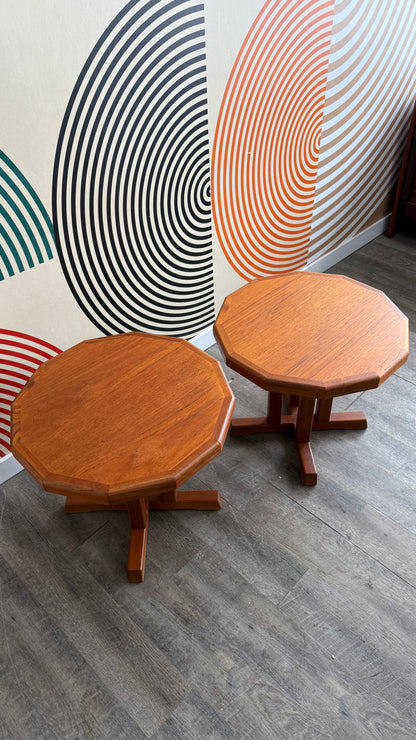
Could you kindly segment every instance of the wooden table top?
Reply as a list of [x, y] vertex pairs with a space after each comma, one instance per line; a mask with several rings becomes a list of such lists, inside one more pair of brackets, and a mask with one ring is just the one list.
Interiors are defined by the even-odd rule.
[[280, 392], [289, 392], [322, 399], [377, 387], [402, 364], [406, 361], [408, 354], [408, 321], [402, 312], [380, 291], [346, 277], [337, 275], [297, 271], [291, 273], [252, 281], [226, 298], [214, 326], [214, 334], [224, 354], [228, 365], [266, 390]]
[[15, 456], [47, 490], [57, 493], [72, 491], [104, 494], [108, 502], [133, 498], [176, 488], [216, 455], [223, 447], [234, 405], [234, 399], [221, 367], [216, 360], [184, 340], [139, 333], [128, 333], [83, 342], [44, 363], [35, 373], [12, 405], [12, 449]]

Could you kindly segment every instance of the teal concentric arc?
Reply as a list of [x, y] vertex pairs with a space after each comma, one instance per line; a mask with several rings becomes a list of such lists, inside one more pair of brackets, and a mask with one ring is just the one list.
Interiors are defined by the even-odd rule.
[[27, 179], [6, 154], [0, 150], [0, 281], [4, 280], [53, 258], [55, 254], [54, 232], [52, 222], [40, 199]]

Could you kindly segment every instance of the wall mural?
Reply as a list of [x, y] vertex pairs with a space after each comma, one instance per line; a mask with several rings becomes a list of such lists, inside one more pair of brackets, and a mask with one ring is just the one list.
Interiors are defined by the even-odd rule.
[[304, 266], [307, 260], [316, 181], [330, 47], [334, 0], [268, 0], [250, 29], [235, 63], [224, 94], [214, 138], [212, 169], [213, 199], [213, 216], [220, 243], [228, 260], [236, 271], [246, 280]]
[[[389, 193], [396, 178], [414, 100], [416, 72], [416, 3], [407, 0], [267, 0], [253, 22], [231, 70], [222, 100], [207, 100], [204, 5], [196, 0], [130, 0], [106, 29], [91, 52], [73, 88], [79, 69], [71, 70], [71, 53], [62, 67], [64, 99], [55, 101], [55, 74], [38, 75], [36, 93], [54, 115], [41, 120], [31, 111], [31, 125], [38, 125], [37, 139], [45, 149], [31, 151], [31, 165], [45, 193], [52, 183], [53, 225], [35, 190], [10, 157], [0, 150], [0, 281], [3, 289], [2, 324], [10, 328], [0, 330], [0, 459], [10, 452], [10, 403], [38, 365], [61, 350], [31, 334], [34, 320], [38, 337], [64, 327], [62, 343], [81, 341], [90, 329], [107, 334], [136, 330], [193, 338], [211, 326], [215, 318], [210, 193], [219, 247], [217, 268], [219, 291], [230, 291], [236, 274], [245, 280], [299, 268], [331, 252], [389, 213]], [[14, 31], [7, 36], [8, 48], [20, 75], [16, 86], [12, 61], [6, 70], [0, 134], [22, 155], [32, 133], [23, 113], [34, 77], [31, 53], [40, 66], [44, 60], [35, 54], [40, 38], [9, 8]], [[84, 36], [82, 2], [73, 13], [73, 27], [67, 32], [52, 8], [48, 16], [47, 51], [60, 52], [60, 43], [80, 45], [82, 60], [103, 29], [99, 17], [86, 13], [88, 31]], [[222, 22], [222, 0], [212, 0], [209, 41], [228, 75], [228, 56], [217, 42], [215, 23]], [[53, 274], [61, 286], [63, 276], [70, 289], [48, 325], [48, 281]], [[208, 138], [208, 103], [219, 109], [210, 165]], [[56, 160], [44, 183], [40, 150]], [[36, 272], [58, 252], [44, 283]], [[244, 9], [252, 19], [259, 1], [245, 0]], [[19, 274], [28, 293], [12, 295]], [[69, 98], [56, 146], [56, 126], [66, 102]], [[26, 327], [25, 307], [34, 304], [34, 313]], [[229, 0], [237, 14], [240, 6], [237, 0]], [[21, 117], [14, 138], [13, 121]], [[210, 88], [215, 99], [218, 80]]]
[[0, 459], [10, 452], [10, 418], [11, 414], [10, 407], [13, 401], [35, 370], [46, 360], [61, 352], [58, 348], [40, 339], [23, 333], [0, 329]]
[[29, 182], [4, 152], [0, 150], [0, 281], [4, 280], [53, 258], [55, 250], [53, 228], [51, 221], [44, 207]]
[[[0, 282], [44, 263], [54, 257], [55, 247], [52, 223], [42, 203], [29, 182], [22, 173], [4, 152], [0, 150]], [[0, 459], [10, 452], [10, 407], [12, 402], [34, 371], [42, 362], [61, 350], [41, 340], [22, 333], [0, 328]]]
[[388, 198], [396, 183], [411, 112], [411, 91], [415, 89], [416, 59], [407, 30], [416, 28], [416, 3], [381, 0], [376, 3], [351, 0], [336, 6], [332, 36], [332, 47], [328, 77], [316, 195], [313, 216], [309, 259], [317, 259], [373, 222], [387, 214], [391, 210], [392, 200]]
[[214, 308], [206, 76], [203, 4], [185, 0], [140, 2], [136, 0], [127, 4], [101, 37], [84, 66], [68, 104], [58, 141], [53, 180], [53, 213], [58, 252], [66, 279], [74, 296], [89, 319], [105, 334], [134, 330], [142, 330], [191, 338], [214, 322]]

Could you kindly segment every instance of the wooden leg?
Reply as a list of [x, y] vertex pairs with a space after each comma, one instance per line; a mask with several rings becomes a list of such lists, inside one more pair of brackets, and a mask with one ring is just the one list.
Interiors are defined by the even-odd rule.
[[140, 499], [127, 503], [131, 525], [131, 535], [127, 569], [129, 582], [136, 583], [142, 582], [144, 578], [149, 509], [169, 510], [178, 509], [217, 510], [221, 508], [221, 500], [218, 491], [182, 491], [174, 490], [162, 494], [153, 499]]
[[129, 550], [127, 570], [129, 583], [138, 583], [144, 581], [145, 562], [147, 537], [149, 513], [149, 504], [147, 499], [142, 498], [134, 501], [128, 502], [127, 507], [129, 515], [131, 527], [130, 545]]
[[235, 436], [259, 433], [270, 433], [286, 431], [294, 431], [296, 423], [297, 409], [290, 410], [290, 414], [282, 416], [282, 394], [275, 392], [269, 392], [268, 397], [268, 407], [267, 416], [262, 417], [238, 418], [232, 420], [230, 430], [230, 435]]
[[[267, 417], [237, 418], [232, 420], [230, 430], [230, 436], [234, 436], [259, 433], [295, 431], [297, 450], [300, 462], [302, 482], [306, 485], [315, 485], [317, 481], [317, 472], [311, 448], [310, 437], [312, 430], [346, 429], [363, 429], [367, 427], [367, 421], [363, 412], [354, 412], [332, 413], [332, 399], [318, 400], [287, 393], [269, 392]], [[282, 415], [282, 404], [283, 398], [288, 414]]]
[[332, 403], [332, 399], [327, 399], [323, 400], [318, 400], [317, 407], [313, 422], [313, 430], [344, 429], [365, 429], [367, 426], [367, 421], [364, 412], [341, 412], [331, 413]]
[[118, 504], [110, 505], [92, 496], [88, 496], [88, 494], [80, 494], [72, 493], [67, 495], [65, 505], [65, 513], [85, 513], [89, 512], [113, 510], [126, 510], [126, 504]]
[[282, 393], [270, 392], [269, 391], [268, 397], [267, 422], [271, 425], [275, 424], [280, 425], [282, 422]]
[[311, 448], [310, 441], [315, 405], [315, 398], [301, 397], [299, 405], [296, 430], [296, 442], [301, 471], [302, 484], [311, 486], [317, 484], [317, 473]]
[[130, 583], [138, 583], [143, 581], [144, 577], [149, 511], [149, 503], [147, 498], [142, 498], [126, 503], [122, 503], [111, 505], [103, 503], [90, 496], [82, 494], [71, 494], [66, 497], [65, 512], [69, 513], [103, 511], [128, 510], [131, 527], [130, 542], [127, 569], [128, 579]]
[[153, 498], [143, 497], [132, 501], [110, 505], [95, 497], [82, 494], [69, 494], [66, 499], [65, 509], [67, 513], [102, 511], [127, 510], [129, 514], [131, 529], [130, 542], [127, 569], [129, 583], [139, 583], [144, 580], [146, 549], [149, 513], [149, 509], [169, 510], [180, 509], [207, 510], [220, 510], [222, 503], [218, 490], [186, 491], [173, 490], [160, 494]]
[[290, 394], [284, 394], [284, 398], [287, 410], [291, 411], [297, 407], [299, 406], [299, 397], [298, 395]]
[[220, 510], [222, 505], [221, 498], [217, 490], [203, 490], [183, 491], [175, 490], [161, 494], [158, 498], [149, 500], [149, 505], [150, 509], [161, 510], [182, 510], [186, 509], [197, 510]]

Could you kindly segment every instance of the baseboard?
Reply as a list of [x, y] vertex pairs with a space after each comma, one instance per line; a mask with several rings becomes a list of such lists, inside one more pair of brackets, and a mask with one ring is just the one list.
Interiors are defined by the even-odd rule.
[[215, 339], [213, 333], [213, 327], [211, 326], [200, 334], [192, 339], [191, 342], [194, 345], [203, 350], [207, 349], [215, 343]]
[[348, 256], [385, 232], [388, 227], [390, 219], [390, 214], [361, 232], [351, 239], [343, 243], [326, 254], [308, 264], [304, 269], [308, 271], [317, 272], [323, 272], [336, 264]]
[[[389, 215], [371, 226], [350, 240], [335, 248], [329, 253], [308, 264], [304, 270], [319, 272], [323, 272], [351, 254], [355, 251], [386, 231], [390, 219]], [[15, 459], [11, 453], [0, 460], [0, 484], [4, 482], [22, 470], [22, 466]], [[203, 350], [207, 349], [215, 343], [212, 326], [191, 340], [193, 344]]]
[[18, 473], [23, 469], [22, 467], [14, 457], [11, 452], [4, 457], [0, 459], [0, 485]]

